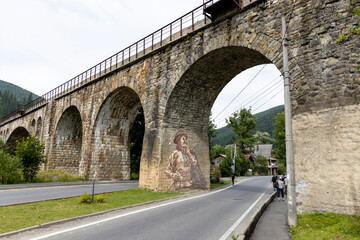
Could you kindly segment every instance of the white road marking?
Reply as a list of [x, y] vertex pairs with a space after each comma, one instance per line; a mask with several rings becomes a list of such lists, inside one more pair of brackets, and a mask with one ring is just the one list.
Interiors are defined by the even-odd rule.
[[[86, 224], [76, 227], [67, 229], [49, 234], [42, 236], [34, 238], [31, 239], [34, 240], [38, 240], [43, 239], [60, 234], [72, 231], [90, 226], [109, 221], [123, 217], [146, 211], [153, 209], [170, 205], [194, 199], [203, 197], [208, 196], [212, 194], [218, 193], [232, 187], [232, 185], [229, 185], [231, 186], [219, 190], [204, 194], [199, 196], [195, 196], [190, 198], [183, 199], [176, 201], [155, 206], [144, 209], [139, 210], [129, 213], [123, 214], [109, 218], [90, 223]], [[246, 181], [251, 180], [251, 178], [237, 182], [235, 185]]]
[[230, 235], [238, 226], [244, 219], [246, 216], [254, 207], [258, 202], [264, 195], [266, 192], [270, 187], [268, 187], [262, 195], [250, 206], [236, 222], [218, 239], [221, 240], [226, 240]]

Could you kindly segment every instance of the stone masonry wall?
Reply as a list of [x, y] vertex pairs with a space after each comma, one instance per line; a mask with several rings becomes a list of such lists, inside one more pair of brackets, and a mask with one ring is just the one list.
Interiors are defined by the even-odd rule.
[[[335, 40], [357, 22], [351, 15], [353, 9], [360, 6], [360, 2], [352, 0], [299, 1], [279, 0], [270, 0], [256, 3], [244, 10], [210, 24], [199, 30], [171, 43], [156, 51], [87, 84], [78, 89], [50, 102], [45, 106], [18, 119], [0, 127], [0, 135], [5, 141], [16, 128], [23, 127], [31, 134], [35, 134], [35, 127], [41, 118], [41, 138], [46, 144], [46, 157], [57, 155], [56, 142], [59, 137], [58, 126], [67, 109], [76, 108], [80, 116], [69, 125], [73, 132], [80, 133], [75, 129], [82, 129], [80, 156], [78, 172], [90, 180], [97, 171], [97, 177], [104, 180], [129, 179], [129, 128], [139, 108], [143, 108], [146, 126], [141, 161], [139, 187], [157, 191], [176, 191], [183, 192], [209, 189], [209, 154], [207, 134], [207, 123], [212, 105], [223, 87], [235, 76], [244, 70], [260, 64], [272, 63], [282, 70], [282, 45], [277, 34], [271, 32], [281, 32], [281, 16], [285, 14], [288, 25], [289, 65], [291, 72], [291, 99], [292, 103], [296, 183], [298, 209], [300, 213], [316, 211], [328, 211], [352, 214], [359, 214], [359, 159], [358, 155], [359, 143], [359, 73], [355, 68], [359, 61], [359, 38], [355, 37], [340, 43]], [[183, 168], [182, 178], [177, 171], [179, 164]], [[54, 167], [48, 164], [47, 169]]]

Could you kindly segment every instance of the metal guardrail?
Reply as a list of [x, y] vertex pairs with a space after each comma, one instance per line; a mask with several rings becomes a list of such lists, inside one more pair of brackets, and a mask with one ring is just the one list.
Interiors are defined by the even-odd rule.
[[197, 23], [203, 21], [204, 25], [211, 22], [204, 14], [202, 10], [221, 0], [210, 0], [205, 2], [200, 6], [189, 12], [181, 17], [161, 28], [115, 54], [80, 74], [29, 103], [20, 107], [20, 111], [18, 110], [4, 117], [0, 121], [0, 126], [13, 117], [24, 114], [47, 103], [49, 101], [65, 94], [95, 79], [105, 75], [112, 71], [129, 63], [169, 43], [186, 35], [191, 32], [196, 30]]

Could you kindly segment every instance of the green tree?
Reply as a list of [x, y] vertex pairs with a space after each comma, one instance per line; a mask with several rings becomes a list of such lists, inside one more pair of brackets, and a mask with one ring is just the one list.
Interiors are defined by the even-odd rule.
[[247, 170], [251, 168], [250, 161], [251, 160], [247, 160], [242, 156], [241, 156], [239, 161], [234, 162], [236, 163], [236, 169], [235, 169], [237, 174], [241, 176], [245, 176], [245, 175], [247, 171]]
[[33, 180], [40, 168], [40, 164], [41, 164], [46, 162], [45, 158], [43, 154], [44, 148], [44, 144], [40, 143], [40, 140], [35, 136], [30, 136], [28, 137], [17, 144], [15, 152], [15, 156], [19, 158], [21, 160], [22, 164], [22, 169], [24, 180], [27, 182], [33, 182]]
[[222, 154], [228, 156], [230, 156], [231, 150], [231, 149], [220, 145], [216, 145], [212, 147], [210, 154], [210, 159], [211, 161], [218, 155]]
[[17, 183], [21, 182], [21, 161], [16, 157], [12, 156], [7, 152], [2, 149], [0, 149], [0, 183], [3, 184], [10, 184]]
[[255, 144], [269, 144], [273, 142], [274, 140], [274, 138], [273, 140], [268, 132], [262, 132], [258, 131], [254, 134]]
[[[208, 124], [208, 134], [209, 148], [209, 152], [210, 154], [213, 146], [212, 145], [212, 139], [216, 137], [218, 132], [216, 129], [216, 124], [215, 126], [214, 120], [211, 119], [211, 115], [213, 114], [210, 114]], [[210, 155], [210, 160], [212, 159]]]
[[285, 173], [286, 173], [286, 166], [284, 164], [280, 163], [278, 166], [278, 167], [277, 171], [279, 175], [281, 175]]
[[253, 137], [253, 132], [256, 127], [256, 117], [251, 114], [251, 109], [241, 109], [241, 111], [239, 112], [235, 112], [231, 118], [227, 119], [226, 120], [227, 126], [225, 127], [230, 128], [232, 128], [232, 130], [238, 137], [238, 138], [235, 142], [239, 151], [239, 153], [245, 154], [249, 152], [249, 147], [253, 146], [255, 142], [254, 135]]
[[283, 164], [286, 168], [286, 152], [285, 133], [285, 113], [283, 112], [278, 114], [275, 118], [275, 122], [274, 124], [275, 128], [273, 132], [275, 137], [275, 148], [273, 152], [276, 159], [278, 159], [278, 164]]
[[231, 166], [233, 163], [233, 161], [230, 156], [227, 156], [220, 164], [219, 168], [220, 168], [222, 178], [223, 177], [229, 177], [231, 173]]
[[10, 153], [10, 147], [8, 145], [4, 143], [2, 139], [0, 139], [0, 150], [1, 150], [7, 153]]
[[130, 130], [129, 137], [130, 135], [130, 163], [131, 173], [132, 179], [137, 179], [138, 177], [139, 172], [140, 168], [140, 163], [142, 150], [144, 133], [145, 131], [145, 123], [143, 109], [141, 109], [138, 113], [134, 122]]
[[258, 174], [264, 175], [264, 174], [266, 175], [268, 171], [268, 159], [265, 157], [261, 155], [258, 155], [256, 161], [255, 165], [255, 169]]

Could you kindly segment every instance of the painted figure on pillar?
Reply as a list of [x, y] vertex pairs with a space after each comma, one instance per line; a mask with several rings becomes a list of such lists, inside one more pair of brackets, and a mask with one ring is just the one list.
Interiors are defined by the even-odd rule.
[[206, 182], [204, 177], [200, 169], [197, 157], [195, 151], [187, 145], [188, 137], [186, 133], [182, 132], [177, 132], [174, 136], [169, 143], [169, 145], [173, 143], [176, 144], [176, 149], [170, 155], [168, 164], [165, 171], [167, 177], [172, 180], [170, 185], [168, 186], [167, 191], [176, 191], [184, 188], [197, 189], [206, 189]]

